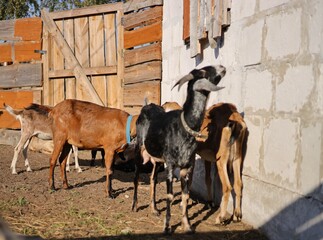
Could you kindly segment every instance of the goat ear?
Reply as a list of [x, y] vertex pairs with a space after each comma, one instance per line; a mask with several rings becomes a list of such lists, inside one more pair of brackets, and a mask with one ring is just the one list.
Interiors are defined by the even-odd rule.
[[179, 80], [178, 81], [172, 88], [172, 90], [175, 86], [179, 85], [178, 87], [178, 91], [182, 85], [186, 82], [191, 80], [194, 79], [194, 75], [191, 73], [189, 73], [189, 74], [183, 77]]
[[193, 90], [198, 91], [204, 90], [207, 91], [217, 91], [222, 89], [225, 87], [220, 87], [212, 83], [206, 79], [201, 79], [199, 80], [194, 83]]

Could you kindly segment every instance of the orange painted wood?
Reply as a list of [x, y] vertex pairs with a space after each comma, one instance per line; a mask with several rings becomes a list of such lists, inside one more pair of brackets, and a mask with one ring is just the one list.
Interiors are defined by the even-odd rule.
[[20, 42], [16, 44], [15, 43], [14, 49], [15, 53], [15, 57], [14, 61], [16, 62], [20, 62], [36, 60], [41, 60], [41, 54], [33, 52], [36, 50], [40, 50], [42, 49], [41, 42]]
[[6, 44], [0, 44], [0, 62], [11, 62], [13, 61], [12, 56], [12, 49], [10, 44], [4, 43]]
[[183, 10], [183, 40], [185, 41], [189, 41], [190, 35], [190, 0], [183, 0], [183, 5], [184, 3]]
[[20, 123], [3, 108], [3, 103], [5, 103], [9, 105], [13, 108], [18, 110], [28, 106], [32, 103], [36, 103], [40, 104], [41, 98], [41, 92], [39, 91], [0, 91], [0, 112], [3, 112], [0, 116], [0, 128], [9, 128], [16, 129], [20, 128]]
[[141, 45], [146, 43], [150, 43], [160, 41], [162, 40], [162, 22], [158, 22], [151, 25], [147, 26], [131, 31], [125, 31], [124, 34], [124, 48], [127, 49], [136, 46]]
[[29, 18], [17, 19], [15, 22], [14, 36], [19, 38], [20, 36], [21, 40], [28, 41], [39, 41], [41, 40], [42, 30], [42, 23], [41, 18], [37, 17], [33, 18]]

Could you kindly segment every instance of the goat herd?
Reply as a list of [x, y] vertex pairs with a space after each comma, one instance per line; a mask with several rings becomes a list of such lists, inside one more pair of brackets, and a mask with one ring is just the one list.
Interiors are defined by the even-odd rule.
[[[182, 216], [182, 224], [184, 231], [189, 233], [193, 231], [189, 222], [187, 206], [195, 159], [195, 153], [205, 160], [205, 180], [207, 187], [209, 202], [211, 202], [211, 180], [210, 171], [212, 162], [216, 163], [223, 193], [219, 213], [216, 217], [216, 223], [224, 223], [228, 202], [232, 188], [228, 174], [228, 166], [233, 168], [234, 182], [233, 186], [235, 194], [233, 220], [240, 221], [242, 216], [241, 211], [241, 204], [242, 186], [241, 173], [243, 153], [243, 146], [246, 142], [246, 136], [247, 128], [242, 116], [238, 112], [234, 105], [227, 103], [216, 104], [205, 110], [209, 92], [223, 89], [217, 85], [226, 73], [225, 67], [219, 65], [195, 69], [178, 81], [175, 85], [179, 88], [188, 81], [186, 100], [182, 109], [177, 103], [168, 102], [161, 106], [150, 104], [144, 106], [139, 115], [132, 116], [123, 110], [99, 106], [93, 103], [70, 99], [62, 101], [53, 108], [41, 105], [33, 104], [21, 111], [15, 110], [5, 104], [5, 109], [19, 120], [21, 124], [21, 138], [14, 151], [14, 155], [11, 165], [12, 173], [17, 175], [16, 164], [19, 152], [23, 149], [27, 171], [31, 171], [27, 156], [27, 150], [30, 140], [34, 136], [43, 139], [53, 140], [53, 151], [50, 159], [49, 182], [50, 189], [55, 190], [54, 170], [58, 159], [60, 166], [60, 172], [64, 189], [69, 187], [66, 172], [72, 147], [77, 154], [77, 148], [94, 150], [103, 149], [106, 169], [106, 182], [105, 189], [108, 197], [114, 198], [111, 179], [113, 161], [121, 151], [124, 159], [135, 161], [134, 191], [132, 209], [137, 211], [137, 193], [140, 170], [147, 162], [151, 162], [153, 167], [150, 178], [151, 182], [151, 208], [154, 214], [159, 214], [156, 204], [155, 193], [158, 170], [163, 164], [166, 168], [167, 204], [164, 225], [164, 233], [170, 233], [171, 203], [174, 198], [172, 181], [175, 167], [179, 169], [182, 192], [181, 200]], [[76, 157], [75, 166], [81, 171]]]

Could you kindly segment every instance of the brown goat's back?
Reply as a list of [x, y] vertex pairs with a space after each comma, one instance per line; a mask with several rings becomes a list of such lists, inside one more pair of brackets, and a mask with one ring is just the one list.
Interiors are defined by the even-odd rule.
[[89, 102], [70, 100], [65, 100], [54, 107], [50, 115], [53, 119], [53, 126], [56, 128], [52, 130], [54, 134], [64, 134], [68, 142], [69, 143], [81, 148], [88, 149], [97, 148], [111, 145], [120, 146], [126, 142], [126, 133], [125, 131], [127, 118], [129, 114], [121, 110], [112, 108], [103, 107]]

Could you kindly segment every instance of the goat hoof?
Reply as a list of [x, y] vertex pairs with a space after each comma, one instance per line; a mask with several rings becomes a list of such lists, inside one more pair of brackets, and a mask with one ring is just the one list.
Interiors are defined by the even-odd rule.
[[171, 235], [171, 229], [172, 228], [166, 227], [163, 232], [165, 235]]

